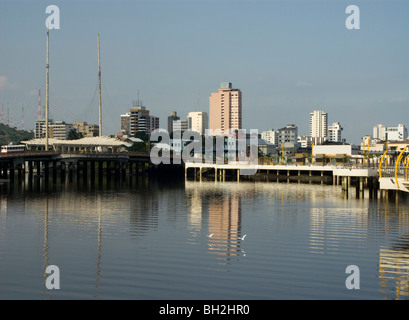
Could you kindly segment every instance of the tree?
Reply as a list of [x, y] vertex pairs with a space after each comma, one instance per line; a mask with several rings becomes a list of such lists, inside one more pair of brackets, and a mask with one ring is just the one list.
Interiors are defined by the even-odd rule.
[[83, 138], [83, 134], [78, 132], [77, 130], [73, 129], [72, 128], [69, 132], [67, 139], [68, 140], [75, 140]]

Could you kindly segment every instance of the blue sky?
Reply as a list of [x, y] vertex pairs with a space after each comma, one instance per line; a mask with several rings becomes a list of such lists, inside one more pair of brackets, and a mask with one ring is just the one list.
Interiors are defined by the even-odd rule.
[[[166, 129], [168, 116], [172, 110], [185, 117], [189, 111], [209, 111], [209, 95], [218, 89], [221, 82], [229, 81], [243, 92], [243, 125], [245, 129], [256, 128], [260, 131], [271, 128], [278, 129], [290, 123], [297, 124], [300, 134], [308, 134], [309, 112], [318, 109], [327, 111], [330, 123], [338, 120], [344, 128], [343, 136], [348, 142], [359, 143], [362, 136], [372, 133], [372, 127], [380, 122], [389, 127], [402, 123], [409, 126], [409, 1], [405, 0], [310, 0], [167, 0], [105, 1], [97, 0], [44, 1], [0, 0], [0, 102], [6, 111], [7, 105], [16, 126], [20, 126], [23, 104], [25, 129], [33, 129], [38, 103], [38, 89], [42, 90], [42, 104], [45, 104], [46, 6], [57, 5], [60, 10], [60, 30], [50, 30], [50, 113], [55, 120], [98, 122], [97, 67], [97, 33], [101, 41], [103, 134], [113, 134], [119, 131], [120, 115], [126, 112], [138, 97], [153, 115], [160, 116], [160, 126]], [[360, 30], [349, 30], [345, 27], [346, 7], [353, 4], [360, 8]]]

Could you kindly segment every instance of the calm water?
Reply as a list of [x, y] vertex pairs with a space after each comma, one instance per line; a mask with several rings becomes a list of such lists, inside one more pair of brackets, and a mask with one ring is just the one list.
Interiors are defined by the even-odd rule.
[[[74, 184], [54, 186], [47, 191], [43, 186], [1, 185], [0, 203], [0, 299], [255, 299], [409, 299], [409, 200], [394, 201], [344, 198], [340, 186], [328, 186], [303, 184], [236, 182], [183, 182], [165, 183], [152, 180], [140, 179], [132, 184], [118, 183], [111, 186], [92, 187]], [[49, 265], [57, 265], [60, 270], [60, 290], [47, 290], [45, 286], [45, 268]], [[360, 271], [360, 290], [348, 290], [344, 284], [348, 275], [345, 271], [347, 265], [357, 265]]]

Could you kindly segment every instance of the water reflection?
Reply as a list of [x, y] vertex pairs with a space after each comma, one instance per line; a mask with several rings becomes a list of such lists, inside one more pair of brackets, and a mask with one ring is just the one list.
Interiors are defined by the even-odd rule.
[[379, 254], [379, 273], [381, 292], [388, 293], [388, 287], [395, 286], [396, 299], [401, 299], [405, 297], [409, 297], [409, 248], [387, 247], [381, 247]]
[[[206, 231], [209, 253], [218, 255], [219, 264], [225, 264], [230, 262], [232, 258], [245, 255], [245, 251], [242, 245], [242, 217], [242, 200], [244, 188], [239, 186], [235, 183], [215, 184], [211, 182], [191, 182], [185, 181], [185, 192], [190, 214], [189, 222], [197, 226], [201, 224], [203, 219], [207, 220], [207, 227]], [[251, 194], [246, 194], [250, 198]]]
[[[121, 292], [122, 288], [132, 282], [132, 290], [124, 291], [139, 296], [148, 291], [153, 297], [161, 291], [172, 292], [176, 285], [181, 292], [192, 285], [206, 286], [209, 279], [222, 283], [230, 294], [233, 290], [229, 285], [241, 291], [240, 277], [245, 277], [249, 286], [253, 281], [266, 289], [256, 297], [270, 298], [272, 288], [280, 287], [284, 290], [297, 277], [298, 283], [290, 290], [295, 296], [312, 285], [310, 269], [320, 273], [333, 272], [334, 266], [360, 262], [377, 274], [371, 291], [382, 297], [401, 299], [409, 297], [409, 211], [407, 203], [378, 199], [347, 199], [341, 197], [339, 187], [333, 186], [265, 183], [209, 182], [184, 182], [180, 185], [173, 181], [166, 184], [142, 178], [132, 185], [111, 183], [99, 185], [55, 185], [53, 190], [46, 192], [46, 186], [32, 184], [31, 191], [25, 186], [2, 186], [0, 192], [0, 266], [9, 272], [13, 270], [16, 259], [14, 251], [27, 256], [33, 261], [40, 259], [43, 272], [49, 264], [64, 264], [64, 275], [71, 272], [71, 278], [64, 283], [74, 282], [70, 288], [64, 287], [62, 294], [88, 292], [87, 298], [103, 299], [108, 291]], [[41, 289], [35, 288], [46, 300], [61, 294], [44, 289], [43, 281]], [[221, 271], [236, 271], [225, 281], [217, 273]], [[334, 292], [329, 283], [321, 296]], [[10, 282], [9, 286], [17, 286], [18, 282]], [[320, 286], [314, 291], [320, 293]]]

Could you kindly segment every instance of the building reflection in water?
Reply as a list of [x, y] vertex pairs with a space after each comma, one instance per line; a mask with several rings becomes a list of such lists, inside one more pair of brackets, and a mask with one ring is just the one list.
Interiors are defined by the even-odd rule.
[[248, 195], [249, 190], [245, 190], [237, 184], [224, 183], [223, 185], [217, 185], [211, 182], [186, 182], [185, 187], [187, 198], [189, 202], [190, 217], [189, 222], [194, 224], [197, 227], [207, 219], [206, 238], [209, 253], [217, 255], [220, 264], [224, 264], [228, 263], [234, 258], [245, 255], [245, 251], [243, 247], [242, 218], [242, 201], [243, 193]]
[[387, 288], [391, 286], [390, 281], [392, 284], [396, 289], [396, 299], [399, 299], [403, 297], [409, 297], [409, 248], [389, 247], [381, 247], [379, 254], [379, 272], [380, 284], [381, 288], [380, 291], [386, 293], [388, 292]]
[[389, 287], [394, 287], [395, 289], [396, 299], [408, 299], [409, 295], [409, 213], [406, 207], [400, 206], [399, 203], [394, 204], [387, 201], [383, 203], [382, 210], [384, 214], [384, 222], [386, 231], [389, 233], [397, 232], [399, 236], [398, 238], [394, 238], [392, 246], [381, 246], [379, 253], [379, 275], [381, 292], [387, 292]]

